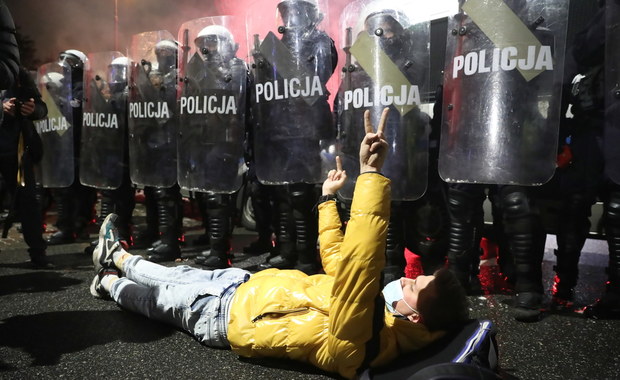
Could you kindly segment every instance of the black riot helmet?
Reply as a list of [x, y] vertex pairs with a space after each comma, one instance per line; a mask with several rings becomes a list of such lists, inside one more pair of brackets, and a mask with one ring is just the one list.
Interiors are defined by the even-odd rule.
[[321, 22], [323, 15], [319, 13], [317, 1], [315, 0], [282, 0], [277, 6], [279, 12], [284, 25], [278, 29], [280, 33], [284, 33], [288, 30], [298, 33], [303, 33], [314, 29]]
[[405, 32], [404, 26], [409, 24], [408, 18], [403, 13], [390, 9], [371, 13], [365, 18], [364, 25], [367, 32], [380, 38], [382, 47], [388, 54], [393, 52], [395, 53], [399, 52], [403, 45]]
[[178, 49], [178, 42], [171, 40], [162, 40], [155, 45], [155, 52], [158, 64], [157, 70], [165, 75], [171, 72], [176, 69]]
[[72, 70], [79, 69], [83, 69], [87, 59], [86, 55], [82, 52], [78, 50], [73, 49], [69, 49], [64, 51], [59, 54], [59, 58], [58, 63], [62, 66], [67, 66]]
[[126, 88], [128, 80], [127, 81], [128, 75], [127, 75], [129, 64], [129, 59], [126, 57], [117, 57], [112, 61], [108, 67], [108, 82], [110, 89], [111, 93], [117, 93], [121, 92]]
[[217, 62], [219, 63], [228, 62], [234, 58], [238, 48], [238, 44], [235, 43], [233, 35], [226, 27], [219, 25], [211, 25], [202, 29], [198, 34], [194, 41], [196, 48], [207, 62]]

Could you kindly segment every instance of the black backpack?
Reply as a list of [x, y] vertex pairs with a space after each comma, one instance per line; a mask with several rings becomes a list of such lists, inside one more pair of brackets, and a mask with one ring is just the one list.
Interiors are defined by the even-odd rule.
[[488, 320], [471, 320], [462, 327], [449, 333], [425, 348], [400, 357], [385, 367], [366, 370], [361, 376], [361, 380], [393, 380], [397, 379], [420, 380], [460, 379], [467, 380], [479, 379], [483, 380], [500, 378], [496, 372], [498, 368], [498, 346], [496, 340], [496, 330], [492, 322]]

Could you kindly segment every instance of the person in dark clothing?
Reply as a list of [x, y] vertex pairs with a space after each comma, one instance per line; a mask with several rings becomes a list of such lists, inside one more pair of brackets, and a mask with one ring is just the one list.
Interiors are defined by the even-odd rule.
[[67, 119], [73, 121], [73, 152], [74, 176], [73, 183], [67, 187], [56, 188], [52, 190], [55, 199], [58, 216], [56, 224], [58, 231], [49, 236], [47, 241], [49, 245], [71, 244], [78, 238], [83, 239], [88, 238], [87, 226], [92, 222], [94, 206], [97, 197], [95, 189], [80, 184], [79, 167], [80, 147], [81, 137], [84, 93], [83, 88], [83, 81], [84, 69], [87, 62], [87, 57], [83, 52], [73, 49], [63, 51], [59, 54], [58, 63], [65, 71], [65, 77], [71, 81], [71, 93], [69, 102], [71, 106]]
[[41, 207], [37, 199], [33, 165], [42, 159], [42, 144], [32, 121], [46, 117], [47, 113], [47, 108], [33, 80], [25, 68], [20, 68], [16, 83], [11, 89], [5, 91], [2, 99], [4, 119], [0, 128], [0, 172], [6, 185], [11, 207], [9, 215], [5, 221], [5, 233], [16, 216], [21, 221], [23, 234], [33, 266], [37, 268], [49, 268], [53, 267], [46, 256], [46, 241], [42, 238], [43, 226]]
[[[20, 58], [15, 33], [15, 26], [12, 17], [8, 8], [5, 4], [3, 0], [0, 0], [0, 90], [8, 89], [12, 87], [15, 82], [18, 75], [18, 71]], [[0, 122], [2, 117], [0, 116]]]
[[617, 162], [610, 158], [607, 150], [609, 143], [614, 137], [609, 135], [609, 123], [613, 124], [614, 119], [606, 102], [606, 87], [605, 49], [606, 43], [605, 2], [599, 2], [600, 8], [586, 27], [576, 35], [573, 45], [573, 56], [576, 66], [571, 74], [579, 74], [573, 82], [571, 98], [573, 118], [564, 135], [570, 137], [570, 147], [572, 154], [570, 165], [560, 172], [564, 203], [561, 216], [561, 228], [557, 236], [558, 244], [553, 293], [553, 307], [559, 310], [567, 309], [571, 310], [573, 306], [573, 290], [577, 283], [579, 258], [590, 228], [590, 209], [599, 194], [604, 203], [604, 212], [605, 232], [609, 248], [609, 256], [606, 288], [600, 299], [583, 310], [583, 316], [600, 319], [620, 319], [620, 212], [620, 185], [609, 174]]

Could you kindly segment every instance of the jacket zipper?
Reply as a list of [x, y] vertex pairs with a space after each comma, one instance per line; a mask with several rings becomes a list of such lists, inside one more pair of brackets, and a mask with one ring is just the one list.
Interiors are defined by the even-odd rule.
[[257, 316], [251, 320], [252, 324], [270, 315], [276, 314], [279, 317], [289, 314], [301, 312], [311, 310], [316, 310], [322, 313], [325, 313], [317, 309], [308, 307], [301, 307], [301, 308], [282, 310], [273, 311], [265, 312]]

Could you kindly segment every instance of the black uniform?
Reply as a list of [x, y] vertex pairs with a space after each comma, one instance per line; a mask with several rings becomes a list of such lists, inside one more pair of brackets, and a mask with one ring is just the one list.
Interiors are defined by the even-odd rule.
[[[176, 70], [177, 55], [176, 42], [162, 40], [155, 48], [158, 70], [152, 69], [150, 62], [143, 61], [138, 67], [137, 86], [135, 90], [140, 92], [144, 101], [167, 103], [171, 118], [148, 118], [136, 119], [136, 150], [143, 150], [137, 156], [140, 162], [135, 162], [139, 170], [152, 171], [153, 167], [162, 179], [176, 181], [176, 144], [171, 144], [169, 139], [175, 138], [177, 118], [176, 111], [177, 68]], [[171, 261], [181, 257], [179, 242], [182, 232], [183, 208], [179, 184], [175, 184], [169, 187], [145, 187], [147, 230], [136, 240], [138, 244], [152, 243], [147, 252], [147, 259], [154, 262]], [[131, 98], [138, 99], [137, 95]], [[138, 177], [143, 173], [137, 173]]]
[[[214, 99], [233, 101], [228, 108], [222, 107], [218, 110], [205, 114], [181, 114], [182, 132], [180, 145], [188, 148], [179, 150], [179, 177], [186, 186], [199, 188], [207, 191], [197, 193], [200, 209], [206, 220], [206, 228], [211, 248], [196, 257], [196, 263], [212, 269], [221, 269], [231, 266], [231, 242], [236, 191], [240, 188], [239, 164], [243, 156], [243, 144], [247, 98], [248, 71], [245, 62], [233, 56], [236, 50], [230, 34], [220, 35], [208, 27], [203, 30], [208, 34], [197, 37], [195, 42], [202, 47], [202, 57], [197, 53], [190, 60], [184, 81], [183, 96], [208, 96]], [[219, 41], [218, 48], [209, 49], [210, 44]], [[216, 26], [222, 34], [224, 27]]]
[[[544, 72], [528, 81], [516, 70], [497, 70], [471, 76], [462, 76], [452, 82], [449, 90], [444, 95], [445, 104], [449, 102], [450, 112], [444, 114], [444, 130], [453, 135], [458, 144], [451, 144], [442, 140], [443, 176], [460, 178], [455, 174], [460, 168], [455, 158], [463, 158], [473, 154], [488, 156], [466, 161], [467, 173], [477, 173], [478, 182], [500, 184], [493, 185], [458, 183], [450, 183], [448, 187], [448, 206], [450, 217], [448, 256], [449, 265], [467, 289], [472, 290], [472, 282], [477, 280], [480, 251], [479, 245], [484, 225], [482, 206], [488, 188], [496, 210], [493, 216], [501, 218], [502, 234], [506, 241], [505, 245], [501, 242], [505, 270], [514, 273], [515, 288], [514, 315], [517, 320], [530, 321], [539, 319], [543, 290], [541, 268], [546, 235], [543, 229], [539, 212], [531, 196], [532, 187], [507, 184], [511, 176], [525, 183], [536, 183], [536, 165], [548, 167], [546, 157], [547, 151], [541, 144], [555, 140], [542, 135], [554, 133], [538, 110], [538, 103], [529, 98], [552, 75], [551, 71]], [[491, 45], [483, 31], [465, 14], [455, 16], [461, 27], [447, 37], [457, 39], [457, 51], [472, 51], [477, 47]], [[456, 128], [459, 119], [471, 122], [488, 114], [469, 106], [468, 97], [477, 91], [493, 91], [485, 94], [488, 109], [501, 116], [501, 120], [491, 122], [479, 127], [487, 129], [477, 134], [471, 132], [472, 128]], [[512, 137], [521, 144], [505, 144], [498, 150], [495, 142], [491, 144], [485, 139], [491, 128], [509, 131]], [[547, 30], [534, 26], [533, 34], [544, 45], [553, 46], [552, 36]], [[510, 2], [513, 12], [520, 14], [524, 2]], [[489, 168], [487, 162], [496, 162], [495, 167]], [[521, 162], [518, 157], [527, 157], [527, 162]]]
[[[16, 98], [15, 115], [6, 114], [0, 128], [0, 172], [7, 188], [12, 209], [5, 223], [12, 223], [12, 217], [22, 222], [22, 231], [33, 265], [46, 268], [51, 266], [46, 256], [47, 245], [42, 236], [43, 230], [43, 221], [40, 203], [37, 194], [33, 165], [40, 161], [42, 156], [42, 144], [31, 120], [46, 118], [47, 108], [34, 82], [26, 70], [22, 68], [19, 73], [16, 85], [5, 92], [2, 102]], [[30, 98], [34, 99], [35, 107], [34, 112], [26, 117], [20, 114], [20, 102], [27, 102]], [[17, 182], [19, 172], [20, 183]], [[5, 224], [5, 229], [11, 226]]]
[[[279, 149], [265, 149], [255, 150], [257, 162], [270, 163], [275, 167], [284, 165], [281, 171], [270, 167], [268, 181], [264, 181], [263, 165], [256, 168], [258, 177], [262, 182], [290, 183], [286, 185], [274, 185], [275, 203], [277, 216], [276, 245], [273, 255], [260, 268], [297, 268], [309, 274], [316, 273], [320, 267], [316, 247], [318, 232], [317, 220], [313, 210], [317, 197], [314, 183], [306, 183], [302, 181], [319, 182], [322, 178], [318, 161], [321, 149], [320, 140], [335, 136], [331, 111], [327, 99], [329, 94], [325, 93], [310, 105], [304, 98], [289, 99], [272, 105], [268, 103], [254, 104], [254, 114], [269, 125], [255, 124], [255, 144], [267, 144], [275, 142]], [[332, 75], [337, 63], [337, 53], [333, 40], [324, 32], [316, 29], [318, 14], [315, 6], [303, 1], [295, 2], [282, 1], [279, 5], [279, 9], [285, 23], [294, 27], [283, 26], [279, 29], [283, 34], [281, 40], [297, 61], [306, 63], [318, 77], [323, 87]], [[311, 21], [293, 18], [298, 14], [310, 15]], [[262, 75], [271, 75], [267, 70], [261, 70]], [[274, 81], [278, 78], [260, 78], [269, 81]], [[296, 122], [291, 123], [291, 115], [295, 115]], [[298, 180], [290, 178], [293, 174]], [[263, 138], [269, 141], [262, 143]], [[303, 10], [295, 7], [305, 7]]]
[[597, 303], [586, 307], [584, 315], [597, 318], [620, 318], [620, 186], [604, 174], [605, 165], [614, 165], [606, 159], [604, 139], [610, 137], [605, 134], [605, 118], [611, 116], [605, 104], [605, 8], [602, 7], [583, 31], [577, 34], [573, 46], [573, 57], [576, 63], [576, 72], [584, 76], [572, 87], [571, 99], [573, 119], [569, 121], [564, 135], [570, 136], [570, 146], [573, 158], [569, 166], [558, 173], [564, 204], [562, 209], [558, 239], [556, 274], [554, 289], [554, 307], [572, 307], [573, 289], [577, 282], [579, 257], [589, 231], [590, 224], [589, 219], [591, 206], [599, 193], [604, 202], [605, 232], [609, 247], [608, 280], [605, 293]]
[[72, 136], [74, 149], [74, 179], [73, 184], [65, 188], [58, 188], [53, 190], [58, 216], [56, 225], [59, 231], [48, 237], [48, 244], [53, 245], [71, 243], [78, 237], [88, 237], [86, 227], [92, 222], [96, 197], [96, 190], [81, 184], [79, 178], [79, 164], [82, 122], [83, 76], [83, 68], [84, 62], [78, 57], [72, 53], [62, 52], [59, 59], [64, 61], [63, 67], [67, 72], [66, 77], [71, 79], [71, 116], [67, 115], [67, 120], [73, 120], [73, 132]]

